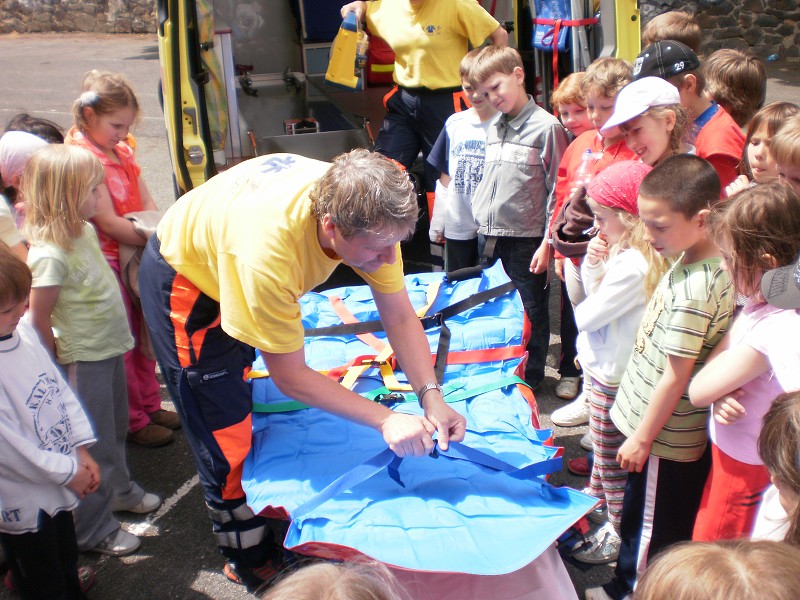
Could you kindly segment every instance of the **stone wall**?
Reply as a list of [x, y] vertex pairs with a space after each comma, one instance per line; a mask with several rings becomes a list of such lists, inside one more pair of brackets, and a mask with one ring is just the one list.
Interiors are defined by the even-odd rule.
[[732, 48], [750, 51], [763, 58], [774, 55], [791, 60], [800, 60], [800, 7], [797, 0], [699, 0], [695, 1], [673, 0], [641, 0], [640, 7], [643, 24], [656, 15], [671, 10], [679, 9], [694, 13], [704, 32], [702, 51], [707, 54], [721, 48]]
[[0, 33], [65, 32], [122, 33], [154, 33], [157, 27], [156, 4], [155, 0], [0, 0]]
[[[641, 0], [640, 5], [643, 23], [662, 12], [677, 9], [688, 10], [695, 13], [705, 32], [703, 51], [709, 53], [722, 47], [750, 50], [763, 58], [775, 54], [783, 58], [800, 60], [800, 8], [797, 0]], [[0, 0], [0, 33], [60, 32], [133, 33], [152, 33], [156, 31], [157, 23], [155, 0]]]

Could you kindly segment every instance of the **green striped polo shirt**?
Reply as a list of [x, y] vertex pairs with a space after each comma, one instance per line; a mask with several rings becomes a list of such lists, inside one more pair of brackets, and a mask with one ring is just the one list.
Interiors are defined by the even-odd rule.
[[[637, 336], [635, 347], [624, 374], [610, 415], [614, 423], [623, 434], [630, 437], [638, 426], [648, 406], [651, 395], [664, 370], [668, 355], [696, 359], [693, 374], [698, 371], [715, 345], [721, 340], [729, 326], [734, 306], [734, 296], [730, 278], [727, 272], [721, 268], [719, 257], [689, 264], [676, 263], [662, 279], [646, 309]], [[651, 455], [675, 461], [688, 462], [700, 459], [707, 443], [708, 408], [697, 408], [690, 405], [686, 387], [675, 410], [662, 430], [655, 439], [651, 448]]]

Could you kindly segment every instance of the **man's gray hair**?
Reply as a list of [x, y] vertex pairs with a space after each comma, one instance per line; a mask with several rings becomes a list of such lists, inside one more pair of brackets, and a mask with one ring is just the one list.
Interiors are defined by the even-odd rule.
[[418, 215], [418, 209], [414, 187], [408, 175], [399, 164], [379, 154], [363, 149], [356, 149], [337, 156], [329, 169], [317, 183], [311, 192], [312, 208], [319, 222], [327, 213], [345, 239], [365, 233], [388, 231], [408, 236], [414, 232]]

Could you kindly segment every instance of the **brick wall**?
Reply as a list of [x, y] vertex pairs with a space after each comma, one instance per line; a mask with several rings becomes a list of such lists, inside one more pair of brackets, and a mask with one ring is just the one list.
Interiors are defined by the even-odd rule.
[[156, 13], [156, 4], [154, 0], [1, 0], [0, 5], [0, 33], [65, 32], [126, 33], [152, 33], [156, 31], [157, 22]]
[[643, 24], [656, 15], [671, 10], [679, 9], [693, 12], [705, 32], [702, 47], [703, 52], [707, 54], [724, 47], [751, 51], [762, 58], [776, 54], [780, 57], [800, 61], [800, 7], [797, 0], [699, 0], [695, 1], [673, 0], [652, 1], [642, 0], [640, 6]]

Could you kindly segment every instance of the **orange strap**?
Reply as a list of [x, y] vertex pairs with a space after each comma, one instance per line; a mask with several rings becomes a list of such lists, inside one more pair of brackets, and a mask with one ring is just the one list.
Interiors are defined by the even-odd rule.
[[[331, 296], [329, 299], [331, 305], [337, 315], [341, 320], [343, 324], [350, 324], [360, 322], [356, 318], [347, 308], [342, 300], [337, 296]], [[386, 343], [381, 340], [371, 333], [357, 334], [356, 337], [379, 353], [386, 347]]]

